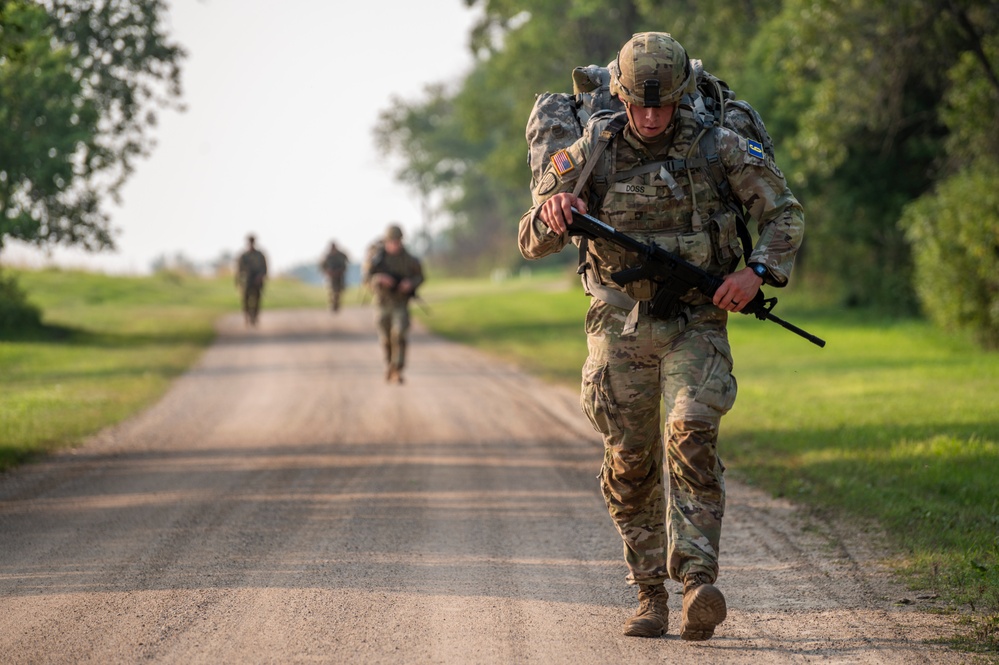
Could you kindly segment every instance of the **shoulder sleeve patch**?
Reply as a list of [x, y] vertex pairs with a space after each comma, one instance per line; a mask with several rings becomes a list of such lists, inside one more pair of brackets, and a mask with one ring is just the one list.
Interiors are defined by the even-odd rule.
[[558, 184], [556, 176], [549, 170], [544, 174], [536, 190], [537, 195], [542, 196], [546, 195], [553, 191]]
[[575, 166], [566, 149], [562, 149], [551, 156], [551, 161], [557, 173], [560, 177], [573, 170]]
[[748, 140], [748, 152], [750, 155], [759, 159], [764, 159], [765, 155], [764, 150], [762, 144], [756, 141], [752, 140]]

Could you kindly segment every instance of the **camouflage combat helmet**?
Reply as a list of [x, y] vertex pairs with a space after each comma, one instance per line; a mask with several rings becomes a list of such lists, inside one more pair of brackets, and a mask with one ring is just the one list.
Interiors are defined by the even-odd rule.
[[691, 92], [695, 83], [689, 59], [683, 47], [667, 33], [657, 32], [637, 33], [625, 44], [610, 67], [610, 91], [626, 103], [649, 107], [660, 107], [675, 104], [687, 92]]
[[403, 237], [403, 233], [401, 227], [396, 224], [392, 224], [387, 227], [385, 235], [385, 239], [389, 240], [398, 241]]

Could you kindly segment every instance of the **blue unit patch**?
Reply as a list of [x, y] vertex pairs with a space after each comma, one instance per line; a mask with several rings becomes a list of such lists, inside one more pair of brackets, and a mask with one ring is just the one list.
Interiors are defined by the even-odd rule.
[[756, 141], [752, 140], [748, 140], [748, 150], [749, 154], [759, 159], [763, 159], [765, 155], [762, 144]]

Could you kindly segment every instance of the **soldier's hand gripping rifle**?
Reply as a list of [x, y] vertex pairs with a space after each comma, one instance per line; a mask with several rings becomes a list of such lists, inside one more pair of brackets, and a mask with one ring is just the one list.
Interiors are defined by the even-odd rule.
[[386, 287], [388, 291], [399, 294], [416, 303], [419, 308], [427, 315], [431, 315], [431, 311], [428, 304], [418, 293], [418, 287], [408, 292], [404, 293], [401, 288], [402, 283], [406, 278], [399, 274], [385, 270], [379, 272], [389, 277], [390, 281], [390, 286]]
[[[654, 243], [644, 243], [618, 231], [595, 217], [580, 212], [572, 208], [573, 222], [566, 227], [570, 235], [608, 241], [639, 255], [640, 265], [614, 273], [611, 278], [620, 286], [639, 280], [651, 280], [658, 287], [650, 305], [650, 311], [669, 311], [679, 298], [694, 288], [711, 298], [723, 282], [722, 278], [710, 274]], [[777, 303], [777, 297], [766, 298], [759, 289], [754, 298], [740, 311], [744, 314], [752, 314], [761, 320], [769, 320], [821, 347], [825, 347], [825, 341], [772, 314], [772, 310]]]

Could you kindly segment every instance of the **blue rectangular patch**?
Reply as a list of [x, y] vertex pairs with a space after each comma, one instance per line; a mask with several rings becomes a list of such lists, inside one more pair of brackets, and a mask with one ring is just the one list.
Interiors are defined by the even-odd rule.
[[748, 150], [749, 154], [760, 159], [764, 159], [764, 152], [762, 144], [756, 141], [752, 140], [748, 140]]

